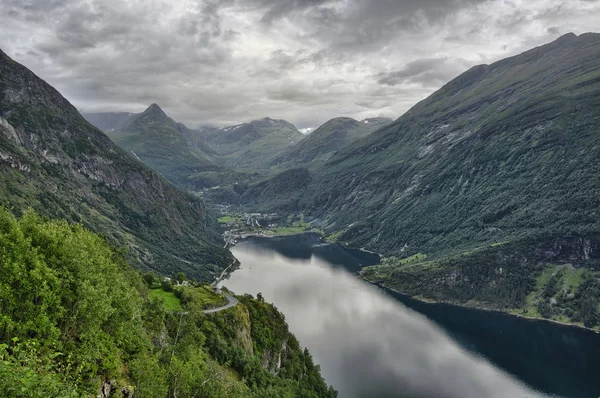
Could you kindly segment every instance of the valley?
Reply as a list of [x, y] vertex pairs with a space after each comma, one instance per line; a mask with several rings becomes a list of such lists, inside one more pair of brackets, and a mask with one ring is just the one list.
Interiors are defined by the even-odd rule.
[[[490, 65], [476, 66], [450, 82], [395, 121], [379, 117], [360, 121], [343, 117], [330, 120], [304, 137], [287, 121], [266, 118], [228, 127], [179, 131], [184, 146], [173, 153], [202, 147], [202, 156], [221, 168], [215, 181], [201, 189], [182, 184], [216, 208], [227, 246], [252, 235], [272, 236], [317, 231], [332, 240], [384, 254], [385, 263], [362, 270], [363, 279], [426, 300], [448, 302], [595, 328], [600, 327], [600, 250], [600, 226], [596, 213], [599, 188], [597, 117], [598, 92], [597, 61], [600, 50], [600, 35], [591, 33], [578, 36], [569, 33], [550, 43]], [[159, 147], [139, 135], [136, 143]], [[160, 135], [160, 129], [151, 124], [144, 129]], [[98, 120], [98, 126], [113, 129], [112, 124]]]
[[[19, 397], [280, 397], [395, 397], [436, 397], [598, 396], [600, 338], [600, 33], [569, 34], [505, 59], [471, 67], [443, 85], [394, 120], [387, 117], [396, 80], [402, 81], [405, 70], [368, 75], [380, 85], [369, 102], [346, 101], [334, 118], [324, 105], [316, 117], [289, 113], [298, 123], [256, 114], [256, 109], [284, 109], [282, 96], [271, 91], [248, 106], [250, 118], [238, 106], [205, 122], [192, 118], [184, 124], [169, 116], [148, 94], [133, 102], [111, 100], [111, 112], [81, 112], [38, 75], [0, 51], [0, 378], [0, 389]], [[201, 116], [236, 99], [229, 86], [229, 97], [202, 102]], [[184, 115], [176, 98], [163, 101], [171, 115]], [[314, 97], [290, 87], [291, 103]], [[319, 95], [336, 89], [339, 82], [312, 86]], [[221, 34], [220, 26], [197, 40], [205, 44]], [[194, 86], [195, 78], [179, 84], [177, 90]], [[142, 112], [125, 112], [147, 102]], [[346, 109], [362, 106], [356, 116]]]

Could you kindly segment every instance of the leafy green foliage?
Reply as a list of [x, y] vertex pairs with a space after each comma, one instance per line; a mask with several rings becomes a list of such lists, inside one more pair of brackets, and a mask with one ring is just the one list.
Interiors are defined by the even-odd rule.
[[[131, 269], [121, 253], [112, 249], [106, 240], [78, 225], [71, 225], [64, 221], [47, 221], [31, 211], [19, 219], [0, 207], [0, 390], [14, 397], [73, 397], [97, 395], [100, 390], [110, 389], [114, 397], [134, 393], [138, 397], [242, 397], [265, 396], [316, 397], [335, 396], [335, 392], [326, 386], [308, 353], [302, 350], [288, 330], [282, 315], [271, 306], [246, 296], [238, 306], [213, 315], [202, 313], [208, 299], [218, 300], [219, 296], [204, 287], [177, 287], [175, 293], [154, 289], [148, 292], [149, 280], [153, 285], [156, 280]], [[281, 371], [272, 372], [276, 347], [280, 354], [285, 344], [286, 348]], [[164, 303], [176, 299], [178, 308], [168, 308]]]
[[[41, 357], [37, 355], [35, 342], [25, 345], [17, 344], [19, 339], [15, 338], [10, 346], [6, 344], [0, 344], [0, 389], [6, 397], [21, 398], [44, 398], [48, 397], [67, 398], [73, 398], [78, 397], [71, 384], [70, 386], [59, 373], [60, 371], [52, 362], [53, 357]], [[54, 357], [59, 355], [54, 353]]]

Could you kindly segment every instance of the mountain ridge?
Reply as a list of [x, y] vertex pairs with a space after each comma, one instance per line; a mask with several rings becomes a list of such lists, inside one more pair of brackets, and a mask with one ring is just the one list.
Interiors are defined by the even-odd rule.
[[[177, 122], [166, 114], [158, 104], [153, 103], [142, 112], [137, 114], [131, 114], [126, 121], [104, 131], [117, 145], [131, 152], [140, 160], [163, 175], [170, 181], [182, 189], [197, 191], [218, 185], [232, 183], [240, 179], [252, 177], [238, 174], [218, 164], [214, 160], [216, 153], [205, 140], [199, 138], [197, 132], [190, 129], [182, 123]], [[92, 114], [87, 114], [89, 120], [102, 119]], [[110, 128], [110, 125], [99, 120], [104, 125]]]
[[279, 153], [285, 149], [294, 145], [303, 140], [305, 136], [292, 124], [282, 119], [274, 119], [267, 117], [242, 124], [214, 129], [206, 129], [201, 133], [212, 148], [219, 154], [215, 159], [221, 165], [235, 169], [263, 170], [270, 168], [270, 161]]
[[283, 168], [306, 167], [317, 167], [328, 161], [337, 151], [355, 141], [392, 122], [392, 119], [382, 118], [371, 118], [358, 121], [348, 117], [338, 117], [328, 121], [306, 136], [302, 141], [284, 151], [272, 161], [272, 164]]

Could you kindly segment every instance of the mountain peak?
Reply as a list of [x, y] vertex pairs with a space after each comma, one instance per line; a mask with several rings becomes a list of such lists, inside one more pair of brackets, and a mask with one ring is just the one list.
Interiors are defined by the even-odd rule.
[[161, 109], [159, 105], [155, 103], [153, 103], [142, 113], [145, 114], [150, 114], [166, 118], [168, 117], [165, 112]]

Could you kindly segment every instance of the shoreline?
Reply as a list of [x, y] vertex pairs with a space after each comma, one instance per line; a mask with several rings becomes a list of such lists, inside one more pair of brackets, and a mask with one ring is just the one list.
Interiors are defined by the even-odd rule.
[[572, 327], [581, 329], [598, 334], [600, 334], [600, 330], [573, 323], [568, 323], [550, 319], [533, 317], [517, 314], [502, 310], [484, 307], [479, 305], [458, 303], [449, 301], [434, 300], [420, 296], [412, 296], [405, 293], [389, 287], [381, 283], [375, 283], [363, 277], [361, 273], [358, 273], [359, 277], [366, 282], [381, 289], [391, 291], [417, 301], [428, 304], [442, 304], [483, 311], [494, 312], [529, 320], [547, 322], [567, 327]]
[[[374, 286], [384, 290], [388, 290], [420, 302], [430, 304], [442, 304], [483, 311], [494, 312], [529, 320], [547, 322], [567, 327], [572, 327], [581, 329], [595, 333], [600, 335], [600, 330], [587, 327], [578, 324], [559, 321], [550, 319], [533, 317], [498, 309], [490, 308], [483, 305], [459, 303], [450, 301], [443, 301], [426, 298], [422, 296], [412, 296], [387, 286], [382, 283], [376, 283], [364, 278], [361, 271], [355, 273], [360, 279]], [[301, 235], [307, 233], [317, 233], [323, 243], [332, 244], [337, 243], [324, 241], [325, 237], [317, 232], [311, 231], [295, 232], [267, 235], [261, 233], [247, 234], [237, 239], [242, 240], [254, 237], [260, 237], [271, 238], [281, 236]], [[380, 254], [363, 248], [353, 248], [341, 245], [354, 250], [358, 250], [366, 253], [379, 255], [380, 259], [384, 257]], [[223, 275], [233, 264], [231, 264], [223, 273], [217, 283], [221, 280]], [[235, 246], [230, 244], [230, 247]]]
[[[271, 238], [284, 236], [301, 235], [301, 234], [314, 233], [319, 235], [322, 240], [322, 235], [315, 231], [309, 231], [297, 232], [285, 232], [281, 233], [265, 234], [261, 232], [259, 233], [250, 233], [237, 235], [233, 238], [237, 241], [240, 241], [255, 237]], [[236, 245], [236, 243], [232, 243], [228, 240], [226, 243], [226, 248], [230, 248]]]

